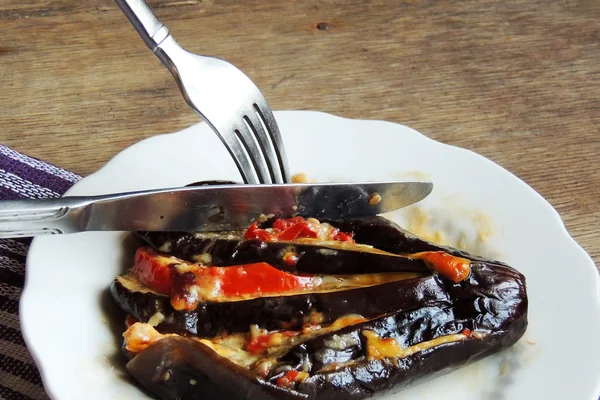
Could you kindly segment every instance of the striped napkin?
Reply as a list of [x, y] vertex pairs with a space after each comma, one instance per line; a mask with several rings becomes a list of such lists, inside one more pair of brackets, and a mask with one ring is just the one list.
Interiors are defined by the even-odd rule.
[[[19, 321], [19, 301], [25, 278], [25, 261], [31, 239], [0, 239], [0, 400], [47, 400], [39, 373], [26, 347], [21, 333]], [[23, 155], [0, 144], [0, 200], [27, 198], [42, 198], [59, 197], [82, 177], [36, 159]]]

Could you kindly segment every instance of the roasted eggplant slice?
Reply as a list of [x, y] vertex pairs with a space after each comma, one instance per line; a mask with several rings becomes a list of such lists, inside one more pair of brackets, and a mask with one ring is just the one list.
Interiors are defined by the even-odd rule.
[[291, 242], [266, 242], [258, 239], [244, 240], [244, 232], [229, 232], [208, 234], [175, 232], [145, 232], [138, 235], [155, 249], [192, 262], [202, 260], [211, 264], [223, 266], [265, 262], [276, 268], [295, 273], [346, 274], [356, 274], [378, 272], [429, 272], [424, 260], [408, 257], [401, 257], [394, 254], [383, 252], [371, 247], [339, 243], [324, 242], [308, 243], [299, 241]]
[[253, 324], [269, 330], [287, 329], [300, 329], [304, 324], [315, 323], [324, 324], [329, 323], [351, 312], [368, 318], [394, 312], [398, 310], [440, 303], [446, 304], [450, 301], [443, 282], [432, 275], [425, 278], [412, 278], [379, 285], [340, 291], [254, 298], [250, 300], [230, 302], [203, 302], [193, 310], [175, 310], [171, 305], [171, 300], [169, 296], [152, 291], [139, 282], [135, 276], [126, 275], [117, 278], [111, 286], [112, 295], [124, 311], [130, 314], [140, 321], [147, 322], [156, 315], [160, 316], [157, 328], [162, 331], [184, 332], [205, 337], [215, 336], [224, 332], [245, 332]]
[[[365, 322], [311, 339], [296, 346], [285, 356], [280, 359], [293, 367], [305, 362], [311, 366], [309, 373], [319, 372], [332, 362], [345, 363], [360, 361], [365, 358], [373, 360], [383, 358], [396, 352], [406, 355], [417, 353], [429, 346], [437, 347], [436, 343], [449, 343], [460, 342], [474, 335], [483, 344], [491, 340], [499, 345], [511, 345], [523, 335], [527, 325], [527, 302], [524, 297], [524, 282], [521, 276], [508, 267], [497, 267], [492, 269], [484, 265], [476, 265], [467, 283], [446, 286], [444, 290], [448, 297], [447, 301], [427, 304], [412, 308], [402, 309], [391, 315]], [[483, 346], [474, 356], [481, 352], [496, 351], [502, 347], [489, 349]], [[479, 289], [475, 292], [468, 287], [474, 285]], [[392, 346], [384, 341], [393, 339]], [[466, 337], [454, 337], [461, 334]]]
[[353, 232], [355, 241], [359, 243], [372, 246], [380, 250], [396, 254], [412, 254], [433, 251], [443, 251], [449, 254], [475, 261], [492, 262], [496, 264], [503, 264], [501, 261], [491, 260], [450, 247], [437, 244], [427, 241], [407, 231], [394, 222], [382, 217], [377, 216], [342, 220], [325, 220], [323, 221], [345, 232]]
[[424, 241], [381, 217], [311, 222], [310, 232], [302, 219], [283, 221], [263, 220], [244, 232], [222, 232], [211, 234], [144, 232], [137, 233], [150, 247], [139, 248], [133, 269], [113, 282], [110, 293], [130, 317], [123, 347], [130, 360], [126, 367], [139, 384], [161, 399], [362, 399], [392, 391], [477, 360], [513, 345], [527, 330], [527, 297], [525, 276], [505, 264]]
[[[442, 285], [447, 296], [444, 300], [409, 308], [381, 317], [351, 324], [339, 329], [323, 329], [323, 334], [308, 334], [306, 340], [295, 341], [288, 347], [279, 348], [274, 355], [267, 352], [263, 358], [246, 363], [229, 348], [224, 352], [217, 343], [227, 343], [223, 338], [212, 340], [199, 340], [166, 335], [139, 353], [127, 366], [131, 374], [144, 386], [163, 399], [192, 399], [215, 398], [242, 399], [360, 399], [398, 389], [420, 379], [429, 378], [452, 367], [462, 366], [513, 345], [523, 334], [527, 326], [527, 303], [523, 276], [508, 267], [477, 264], [474, 268], [469, 280], [459, 284]], [[243, 348], [238, 352], [246, 354]]]
[[[137, 232], [138, 236], [155, 249], [192, 262], [203, 261], [209, 264], [225, 266], [261, 262], [265, 262], [276, 268], [294, 273], [323, 274], [358, 274], [384, 272], [430, 272], [438, 269], [423, 256], [424, 253], [439, 252], [473, 261], [491, 261], [453, 248], [431, 243], [411, 234], [392, 222], [381, 217], [368, 217], [344, 221], [332, 220], [325, 223], [354, 236], [355, 241], [351, 242], [326, 241], [306, 239], [272, 242], [256, 239], [244, 240], [244, 232], [197, 233], [173, 232]], [[498, 265], [502, 262], [492, 261]]]
[[131, 375], [147, 390], [159, 399], [168, 400], [198, 400], [217, 399], [228, 400], [241, 399], [248, 400], [307, 399], [307, 395], [302, 395], [266, 382], [252, 375], [251, 372], [220, 356], [204, 343], [177, 336], [166, 338], [157, 342], [143, 351], [127, 364], [127, 368]]

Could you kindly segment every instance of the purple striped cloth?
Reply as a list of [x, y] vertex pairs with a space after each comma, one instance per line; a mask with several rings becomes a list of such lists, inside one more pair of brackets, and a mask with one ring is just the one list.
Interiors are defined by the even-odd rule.
[[[26, 347], [21, 333], [19, 321], [19, 300], [25, 280], [25, 261], [31, 239], [0, 239], [0, 400], [47, 400], [48, 398], [43, 388], [40, 375]], [[0, 200], [27, 198], [40, 198], [59, 197], [82, 177], [34, 158], [23, 155], [0, 144]]]

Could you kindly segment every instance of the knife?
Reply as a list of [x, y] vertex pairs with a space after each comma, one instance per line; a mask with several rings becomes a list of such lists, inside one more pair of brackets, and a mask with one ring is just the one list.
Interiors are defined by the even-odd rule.
[[262, 215], [283, 218], [295, 216], [336, 219], [371, 216], [395, 210], [415, 203], [425, 198], [433, 189], [433, 183], [421, 181], [381, 181], [376, 182], [254, 185], [231, 184], [215, 186], [192, 186], [130, 192], [96, 196], [74, 196], [50, 199], [33, 199], [0, 201], [0, 238], [35, 236], [46, 234], [67, 234], [88, 231], [218, 231], [244, 229]]

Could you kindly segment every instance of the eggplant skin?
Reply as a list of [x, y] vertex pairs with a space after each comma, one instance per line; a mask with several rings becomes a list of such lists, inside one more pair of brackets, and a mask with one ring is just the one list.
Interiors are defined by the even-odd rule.
[[[525, 277], [510, 267], [476, 262], [469, 280], [459, 283], [440, 281], [450, 299], [407, 309], [315, 337], [292, 348], [278, 360], [280, 364], [296, 368], [300, 365], [310, 365], [310, 377], [293, 390], [278, 387], [223, 358], [196, 341], [181, 337], [165, 338], [148, 347], [129, 362], [127, 367], [132, 376], [158, 398], [190, 400], [203, 399], [312, 399], [316, 400], [361, 399], [396, 391], [415, 382], [431, 378], [490, 355], [515, 344], [527, 329], [527, 302]], [[348, 336], [360, 338], [364, 330], [374, 331], [381, 337], [394, 337], [403, 348], [450, 334], [462, 333], [464, 328], [484, 334], [480, 337], [472, 336], [460, 341], [442, 344], [399, 359], [367, 360], [364, 340], [341, 340], [332, 340], [334, 335], [343, 339]], [[333, 363], [348, 363], [334, 371], [320, 370], [324, 366]], [[196, 385], [189, 384], [191, 379]]]
[[201, 343], [184, 337], [169, 337], [154, 343], [127, 363], [127, 370], [151, 395], [162, 400], [203, 400], [207, 399], [240, 400], [329, 400], [362, 399], [397, 391], [416, 382], [442, 375], [454, 367], [463, 366], [509, 346], [515, 341], [515, 337], [495, 335], [482, 340], [473, 339], [447, 344], [404, 358], [393, 366], [382, 360], [369, 361], [326, 374], [316, 374], [295, 390], [281, 388], [248, 374], [246, 370], [217, 355]]
[[247, 371], [226, 359], [219, 356], [202, 343], [183, 337], [168, 337], [157, 342], [147, 348], [127, 363], [126, 367], [129, 372], [140, 384], [146, 390], [155, 397], [165, 400], [256, 400], [261, 399], [268, 400], [287, 399], [285, 400], [307, 399], [306, 395], [296, 394], [260, 380], [250, 375]]
[[[270, 330], [285, 328], [292, 329], [300, 328], [306, 317], [312, 312], [322, 313], [326, 323], [349, 313], [359, 314], [368, 318], [400, 310], [409, 306], [402, 298], [410, 295], [423, 306], [427, 305], [424, 299], [428, 298], [448, 302], [444, 287], [450, 282], [435, 274], [416, 281], [406, 281], [366, 288], [322, 294], [312, 294], [263, 298], [232, 303], [202, 303], [193, 311], [176, 311], [171, 307], [168, 297], [152, 293], [142, 293], [129, 290], [118, 279], [110, 286], [113, 297], [126, 312], [145, 322], [158, 312], [165, 316], [165, 320], [158, 328], [164, 330], [182, 332], [209, 337], [215, 336], [222, 332], [245, 332], [252, 323]], [[199, 238], [190, 233], [146, 232], [139, 235], [157, 249], [169, 242], [169, 254], [190, 260], [197, 254], [211, 253], [213, 265], [232, 265], [261, 261], [278, 264], [281, 269], [290, 269], [281, 259], [282, 252], [291, 245], [283, 243], [267, 243], [256, 240], [239, 240], [212, 238]], [[307, 273], [336, 274], [400, 271], [430, 272], [421, 260], [353, 251], [325, 251], [320, 247], [312, 245], [294, 246], [300, 257], [294, 269]], [[353, 231], [358, 241], [391, 252], [406, 253], [446, 249], [410, 235], [394, 223], [379, 217], [329, 222], [344, 231]], [[479, 258], [454, 249], [447, 249], [450, 253], [475, 260]], [[505, 264], [493, 262], [474, 261], [473, 265], [501, 266]], [[471, 279], [470, 284], [480, 285]]]
[[[422, 260], [414, 258], [339, 249], [307, 244], [293, 244], [282, 242], [263, 242], [259, 240], [243, 240], [243, 232], [225, 234], [221, 237], [197, 235], [184, 232], [137, 232], [136, 235], [157, 250], [168, 248], [168, 253], [173, 256], [194, 262], [200, 254], [210, 254], [211, 264], [223, 266], [262, 262], [266, 262], [276, 268], [294, 273], [343, 274], [355, 274], [385, 272], [431, 272]], [[364, 244], [394, 254], [409, 254], [430, 251], [444, 251], [452, 255], [475, 261], [482, 261], [505, 265], [500, 261], [491, 260], [449, 247], [432, 243], [415, 236], [391, 221], [379, 216], [342, 220], [322, 220], [345, 232], [353, 232], [356, 243]], [[293, 265], [288, 265], [283, 256], [289, 252], [297, 254], [298, 261]]]
[[352, 399], [362, 399], [389, 393], [394, 393], [407, 386], [443, 375], [455, 369], [469, 364], [510, 346], [516, 342], [521, 335], [511, 334], [494, 334], [482, 339], [471, 338], [460, 342], [448, 343], [399, 360], [396, 365], [391, 365], [387, 360], [375, 360], [363, 362], [351, 367], [347, 367], [334, 372], [324, 373], [319, 373], [305, 381], [297, 390], [308, 395], [309, 399], [337, 400]]
[[475, 261], [491, 262], [495, 264], [507, 265], [499, 261], [492, 260], [450, 247], [437, 244], [427, 241], [409, 232], [390, 220], [379, 216], [368, 217], [340, 220], [322, 220], [343, 231], [348, 232], [353, 232], [355, 241], [363, 244], [370, 245], [381, 250], [396, 254], [408, 254], [431, 251], [443, 251], [449, 254]]
[[[450, 285], [446, 288], [453, 301], [449, 304], [438, 304], [402, 311], [379, 319], [358, 324], [308, 340], [291, 349], [279, 360], [293, 368], [299, 365], [311, 365], [311, 377], [297, 388], [301, 393], [309, 394], [309, 398], [326, 399], [364, 398], [397, 390], [418, 381], [432, 378], [453, 368], [458, 368], [512, 346], [524, 335], [528, 324], [527, 316], [528, 306], [524, 277], [510, 267], [476, 264], [468, 283]], [[480, 337], [473, 336], [461, 341], [443, 344], [411, 355], [391, 364], [389, 360], [363, 361], [366, 354], [365, 341], [360, 332], [366, 330], [373, 331], [383, 338], [392, 337], [404, 348], [447, 335], [461, 333], [465, 329], [484, 334]], [[332, 363], [352, 363], [338, 371], [320, 372], [322, 366]], [[332, 340], [335, 334], [339, 340]]]
[[[115, 281], [110, 290], [123, 309], [146, 321], [158, 310], [165, 315], [164, 323], [156, 327], [162, 332], [183, 332], [196, 334], [221, 332], [225, 323], [231, 332], [248, 330], [248, 322], [263, 324], [268, 329], [279, 329], [278, 319], [292, 321], [312, 310], [323, 312], [330, 319], [339, 314], [357, 313], [354, 309], [370, 305], [374, 319], [315, 337], [291, 348], [277, 360], [280, 366], [306, 370], [311, 376], [293, 390], [279, 387], [271, 383], [277, 376], [262, 378], [222, 357], [198, 341], [182, 336], [169, 337], [154, 343], [134, 357], [126, 366], [130, 374], [155, 397], [164, 400], [237, 399], [304, 399], [323, 400], [362, 399], [397, 391], [416, 382], [430, 379], [510, 347], [522, 337], [527, 328], [528, 301], [525, 276], [509, 266], [458, 250], [430, 243], [405, 231], [391, 221], [378, 217], [325, 221], [345, 232], [353, 232], [356, 241], [391, 253], [402, 254], [441, 250], [471, 260], [471, 273], [466, 280], [456, 283], [435, 274], [403, 281], [349, 291], [356, 295], [342, 300], [345, 292], [329, 293], [318, 299], [314, 297], [285, 296], [236, 302], [226, 312], [227, 303], [205, 304], [193, 312], [177, 314], [170, 306], [168, 296], [132, 291]], [[193, 261], [193, 256], [212, 250], [213, 264], [230, 265], [266, 260], [265, 256], [277, 257], [281, 249], [273, 247], [273, 243], [222, 239], [200, 239], [189, 233], [142, 233], [138, 235], [157, 249], [170, 240], [172, 255]], [[403, 348], [444, 336], [462, 333], [465, 329], [479, 333], [456, 342], [445, 343], [398, 359], [368, 359], [364, 330], [373, 331], [383, 338], [394, 337]], [[344, 270], [350, 257], [335, 265], [335, 258], [321, 260], [307, 257], [306, 272], [329, 273], [398, 272], [382, 262], [383, 271], [374, 270], [372, 265], [355, 263], [352, 271]], [[240, 243], [245, 243], [245, 258], [232, 257], [240, 248]], [[332, 363], [340, 363], [338, 369], [323, 368]], [[290, 304], [298, 314], [290, 319]], [[335, 337], [351, 337], [355, 340], [331, 340]], [[199, 324], [204, 317], [208, 324]], [[418, 265], [408, 263], [410, 269]], [[218, 315], [228, 315], [219, 320]]]
[[[265, 262], [278, 269], [294, 273], [325, 274], [356, 274], [386, 272], [413, 272], [430, 273], [429, 269], [421, 259], [335, 248], [318, 245], [283, 242], [264, 242], [256, 239], [242, 240], [243, 232], [235, 232], [234, 238], [225, 234], [221, 237], [195, 235], [191, 233], [179, 232], [140, 232], [136, 234], [154, 248], [160, 251], [167, 248], [170, 255], [195, 263], [199, 255], [210, 255], [211, 265], [226, 266]], [[285, 261], [284, 257], [288, 252], [296, 255], [297, 261], [292, 265]]]
[[406, 309], [433, 304], [447, 304], [450, 300], [440, 277], [431, 276], [409, 279], [380, 285], [326, 293], [309, 293], [286, 296], [266, 297], [234, 302], [212, 303], [201, 303], [194, 311], [178, 311], [171, 308], [169, 296], [152, 292], [135, 290], [136, 284], [132, 285], [126, 283], [133, 278], [120, 277], [113, 281], [110, 288], [113, 298], [125, 312], [132, 315], [139, 321], [146, 322], [157, 313], [161, 313], [165, 319], [156, 327], [161, 331], [180, 332], [206, 337], [213, 337], [225, 332], [233, 333], [246, 332], [253, 323], [268, 330], [290, 329], [301, 329], [313, 312], [319, 314], [319, 323], [328, 323], [346, 315], [350, 312], [369, 318]]
[[466, 365], [514, 344], [520, 336], [519, 332], [525, 327], [521, 326], [508, 334], [494, 334], [481, 339], [472, 338], [459, 342], [445, 344], [401, 359], [395, 365], [383, 360], [366, 361], [332, 372], [315, 374], [294, 390], [285, 389], [249, 375], [247, 371], [219, 356], [199, 342], [183, 337], [171, 337], [163, 339], [150, 346], [130, 361], [127, 365], [128, 372], [146, 389], [156, 397], [163, 400], [194, 400], [215, 399], [248, 400], [303, 399], [326, 400], [362, 399], [397, 391], [416, 382], [442, 375], [452, 369]]

